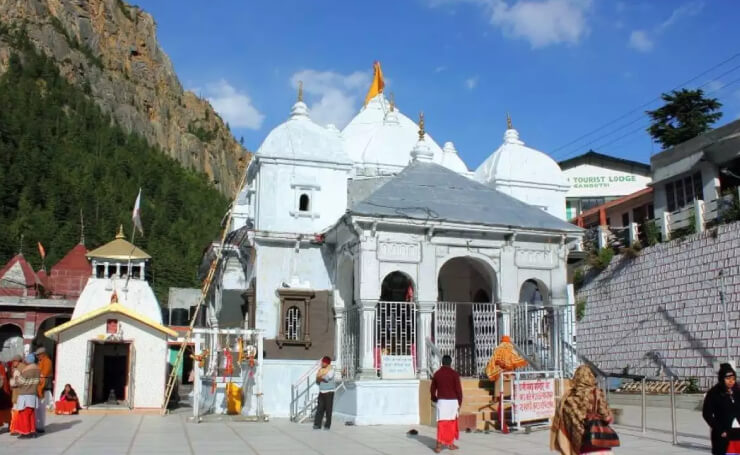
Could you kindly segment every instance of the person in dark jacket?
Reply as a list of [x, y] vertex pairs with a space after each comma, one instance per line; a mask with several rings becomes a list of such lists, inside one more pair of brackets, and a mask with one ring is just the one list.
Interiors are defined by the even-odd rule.
[[711, 429], [712, 455], [725, 455], [732, 446], [740, 446], [740, 387], [736, 382], [736, 373], [730, 364], [724, 363], [719, 366], [718, 383], [709, 390], [704, 400], [702, 416]]
[[430, 387], [431, 401], [436, 403], [437, 437], [437, 442], [434, 452], [439, 453], [445, 445], [452, 450], [459, 449], [453, 442], [459, 438], [458, 417], [463, 398], [460, 376], [451, 366], [452, 360], [448, 354], [442, 357], [442, 367], [434, 373]]

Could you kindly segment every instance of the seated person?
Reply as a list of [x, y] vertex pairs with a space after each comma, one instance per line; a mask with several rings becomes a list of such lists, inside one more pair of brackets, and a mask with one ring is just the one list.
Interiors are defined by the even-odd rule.
[[71, 414], [77, 414], [80, 408], [78, 396], [70, 384], [66, 384], [59, 400], [55, 405], [56, 414], [70, 415]]

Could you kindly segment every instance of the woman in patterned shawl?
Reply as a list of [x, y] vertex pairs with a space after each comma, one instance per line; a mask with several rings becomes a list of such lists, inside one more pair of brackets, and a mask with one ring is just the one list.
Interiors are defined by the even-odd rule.
[[607, 450], [590, 447], [583, 440], [587, 415], [594, 409], [594, 398], [598, 400], [597, 412], [604, 421], [611, 423], [613, 418], [602, 390], [598, 388], [596, 378], [590, 368], [586, 365], [580, 365], [574, 373], [570, 390], [564, 394], [559, 403], [551, 427], [551, 433], [550, 450], [558, 451], [563, 455], [577, 455], [587, 453], [591, 454], [602, 453], [612, 453], [611, 450]]

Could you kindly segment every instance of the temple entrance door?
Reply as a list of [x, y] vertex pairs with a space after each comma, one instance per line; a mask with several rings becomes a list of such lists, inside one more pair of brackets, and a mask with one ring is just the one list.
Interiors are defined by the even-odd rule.
[[484, 372], [486, 364], [496, 346], [496, 307], [492, 299], [495, 289], [495, 273], [489, 264], [480, 259], [471, 257], [457, 257], [449, 260], [441, 267], [438, 277], [438, 302], [434, 317], [435, 343], [443, 355], [452, 355], [453, 365], [460, 375], [470, 377], [480, 377]]
[[90, 405], [105, 404], [114, 396], [119, 405], [128, 398], [131, 362], [131, 343], [109, 342], [91, 342], [91, 350], [89, 357], [90, 364], [89, 373]]

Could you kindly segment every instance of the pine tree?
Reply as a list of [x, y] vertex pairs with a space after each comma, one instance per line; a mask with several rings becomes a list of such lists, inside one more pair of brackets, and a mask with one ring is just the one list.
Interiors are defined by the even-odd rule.
[[712, 124], [721, 118], [722, 114], [719, 110], [722, 105], [716, 98], [706, 98], [701, 89], [693, 90], [683, 89], [661, 94], [666, 104], [658, 109], [645, 112], [652, 118], [652, 124], [647, 130], [650, 135], [666, 149], [691, 139], [708, 130]]

